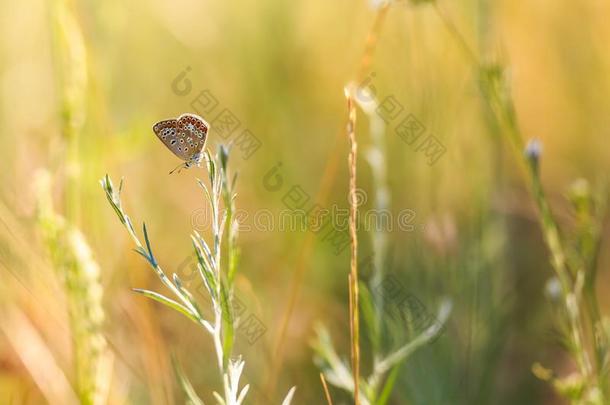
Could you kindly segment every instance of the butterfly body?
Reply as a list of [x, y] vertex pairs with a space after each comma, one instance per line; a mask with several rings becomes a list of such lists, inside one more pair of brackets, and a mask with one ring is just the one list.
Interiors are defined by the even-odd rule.
[[153, 131], [165, 146], [184, 162], [179, 168], [188, 168], [194, 166], [199, 166], [203, 158], [203, 153], [209, 128], [209, 124], [199, 116], [194, 114], [186, 113], [181, 115], [176, 119], [169, 119], [157, 122], [153, 127]]

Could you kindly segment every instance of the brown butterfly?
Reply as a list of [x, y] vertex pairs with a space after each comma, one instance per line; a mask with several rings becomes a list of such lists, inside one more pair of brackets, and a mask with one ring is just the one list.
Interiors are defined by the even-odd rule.
[[199, 166], [203, 158], [203, 153], [209, 128], [209, 124], [196, 114], [184, 113], [176, 119], [169, 119], [158, 122], [153, 126], [153, 131], [169, 150], [185, 162], [183, 163], [170, 172], [170, 174], [179, 169], [184, 168], [186, 169], [193, 166]]

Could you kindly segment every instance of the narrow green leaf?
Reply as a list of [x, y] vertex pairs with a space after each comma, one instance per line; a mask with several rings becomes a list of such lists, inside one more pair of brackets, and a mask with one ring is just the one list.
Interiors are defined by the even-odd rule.
[[[238, 176], [238, 175], [236, 172], [233, 176], [231, 183], [231, 190], [234, 190], [235, 188], [236, 183]], [[235, 197], [235, 195], [233, 195], [233, 200]]]
[[410, 341], [406, 343], [401, 347], [388, 355], [377, 364], [375, 372], [381, 374], [385, 373], [395, 366], [405, 360], [413, 353], [422, 346], [431, 341], [439, 335], [447, 321], [452, 307], [451, 300], [445, 299], [441, 304], [438, 311], [436, 321], [430, 326], [416, 337]]
[[186, 300], [189, 305], [195, 310], [195, 314], [198, 318], [202, 318], [202, 313], [196, 301], [190, 292], [184, 287], [182, 282], [178, 275], [174, 273], [173, 276], [174, 283], [179, 292], [182, 296], [181, 298]]
[[212, 159], [208, 152], [207, 156], [208, 168], [210, 183], [211, 183], [213, 187], [216, 183], [216, 167], [214, 159]]
[[192, 405], [204, 405], [204, 402], [199, 397], [196, 393], [193, 387], [188, 378], [185, 374], [182, 368], [178, 362], [175, 356], [172, 356], [172, 364], [178, 380], [182, 389], [186, 396], [188, 400], [187, 404]]
[[213, 202], [212, 197], [205, 183], [199, 179], [197, 180], [199, 185], [203, 190], [209, 203], [213, 206]]
[[145, 223], [143, 223], [143, 232], [145, 239], [145, 241], [149, 256], [149, 259], [154, 268], [157, 266], [156, 258], [155, 260], [151, 247]]
[[205, 253], [205, 257], [211, 270], [215, 272], [216, 270], [216, 263], [214, 259], [211, 251], [206, 241], [196, 232], [195, 231], [195, 235], [203, 252]]
[[222, 170], [226, 172], [226, 169], [228, 165], [229, 154], [229, 150], [224, 145], [220, 145], [218, 149], [218, 155]]
[[135, 252], [139, 254], [143, 257], [154, 267], [154, 264], [150, 259], [145, 249], [141, 247], [135, 247], [137, 248], [133, 249]]
[[217, 400], [218, 404], [219, 405], [226, 405], [225, 401], [224, 400], [221, 395], [214, 391], [213, 394], [214, 398]]
[[107, 174], [100, 182], [105, 192], [108, 201], [122, 223], [125, 224], [124, 213], [115, 200], [115, 195], [113, 187], [112, 182]]
[[386, 405], [389, 400], [398, 376], [400, 368], [400, 363], [399, 365], [394, 366], [390, 372], [387, 378], [381, 393], [374, 405]]
[[134, 288], [133, 291], [136, 292], [165, 305], [172, 309], [177, 311], [181, 313], [186, 316], [194, 322], [199, 324], [200, 323], [199, 319], [196, 315], [192, 313], [185, 307], [179, 303], [159, 293], [153, 291], [142, 289]]
[[282, 403], [282, 405], [290, 405], [291, 403], [296, 390], [296, 386], [293, 386], [289, 391], [286, 396]]
[[229, 253], [228, 264], [229, 262], [228, 268], [227, 277], [229, 285], [232, 286], [235, 276], [239, 262], [239, 249], [234, 246]]
[[220, 301], [222, 310], [222, 316], [223, 334], [222, 338], [223, 342], [223, 361], [226, 365], [231, 355], [234, 341], [234, 324], [233, 311], [230, 293], [222, 281], [221, 280], [220, 287], [221, 297]]
[[372, 295], [366, 284], [361, 282], [359, 283], [360, 299], [360, 307], [362, 316], [370, 339], [375, 349], [379, 349], [380, 345], [380, 332], [378, 329], [379, 322], [377, 321], [375, 308]]
[[204, 254], [199, 245], [194, 237], [192, 237], [193, 243], [197, 258], [198, 262], [197, 268], [207, 290], [213, 300], [217, 302], [216, 291], [216, 283], [213, 271], [210, 266], [206, 259]]

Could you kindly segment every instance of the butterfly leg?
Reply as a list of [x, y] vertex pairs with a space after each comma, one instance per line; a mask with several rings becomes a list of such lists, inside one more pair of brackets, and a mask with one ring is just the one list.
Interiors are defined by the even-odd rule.
[[170, 175], [174, 173], [177, 170], [179, 174], [180, 172], [183, 168], [186, 169], [190, 167], [191, 166], [187, 163], [189, 162], [186, 162], [179, 165], [175, 168], [169, 172]]

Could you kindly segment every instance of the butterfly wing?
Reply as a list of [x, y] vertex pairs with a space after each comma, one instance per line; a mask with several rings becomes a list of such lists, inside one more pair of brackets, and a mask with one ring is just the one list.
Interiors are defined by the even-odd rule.
[[164, 120], [157, 123], [153, 126], [153, 131], [166, 147], [182, 160], [189, 160], [190, 154], [182, 147], [184, 142], [181, 145], [178, 133], [178, 121], [175, 119], [167, 119], [169, 120]]
[[187, 154], [189, 159], [203, 152], [205, 145], [209, 128], [209, 124], [200, 117], [194, 114], [189, 114], [187, 113], [180, 116], [177, 121], [177, 131], [178, 141], [183, 150]]

